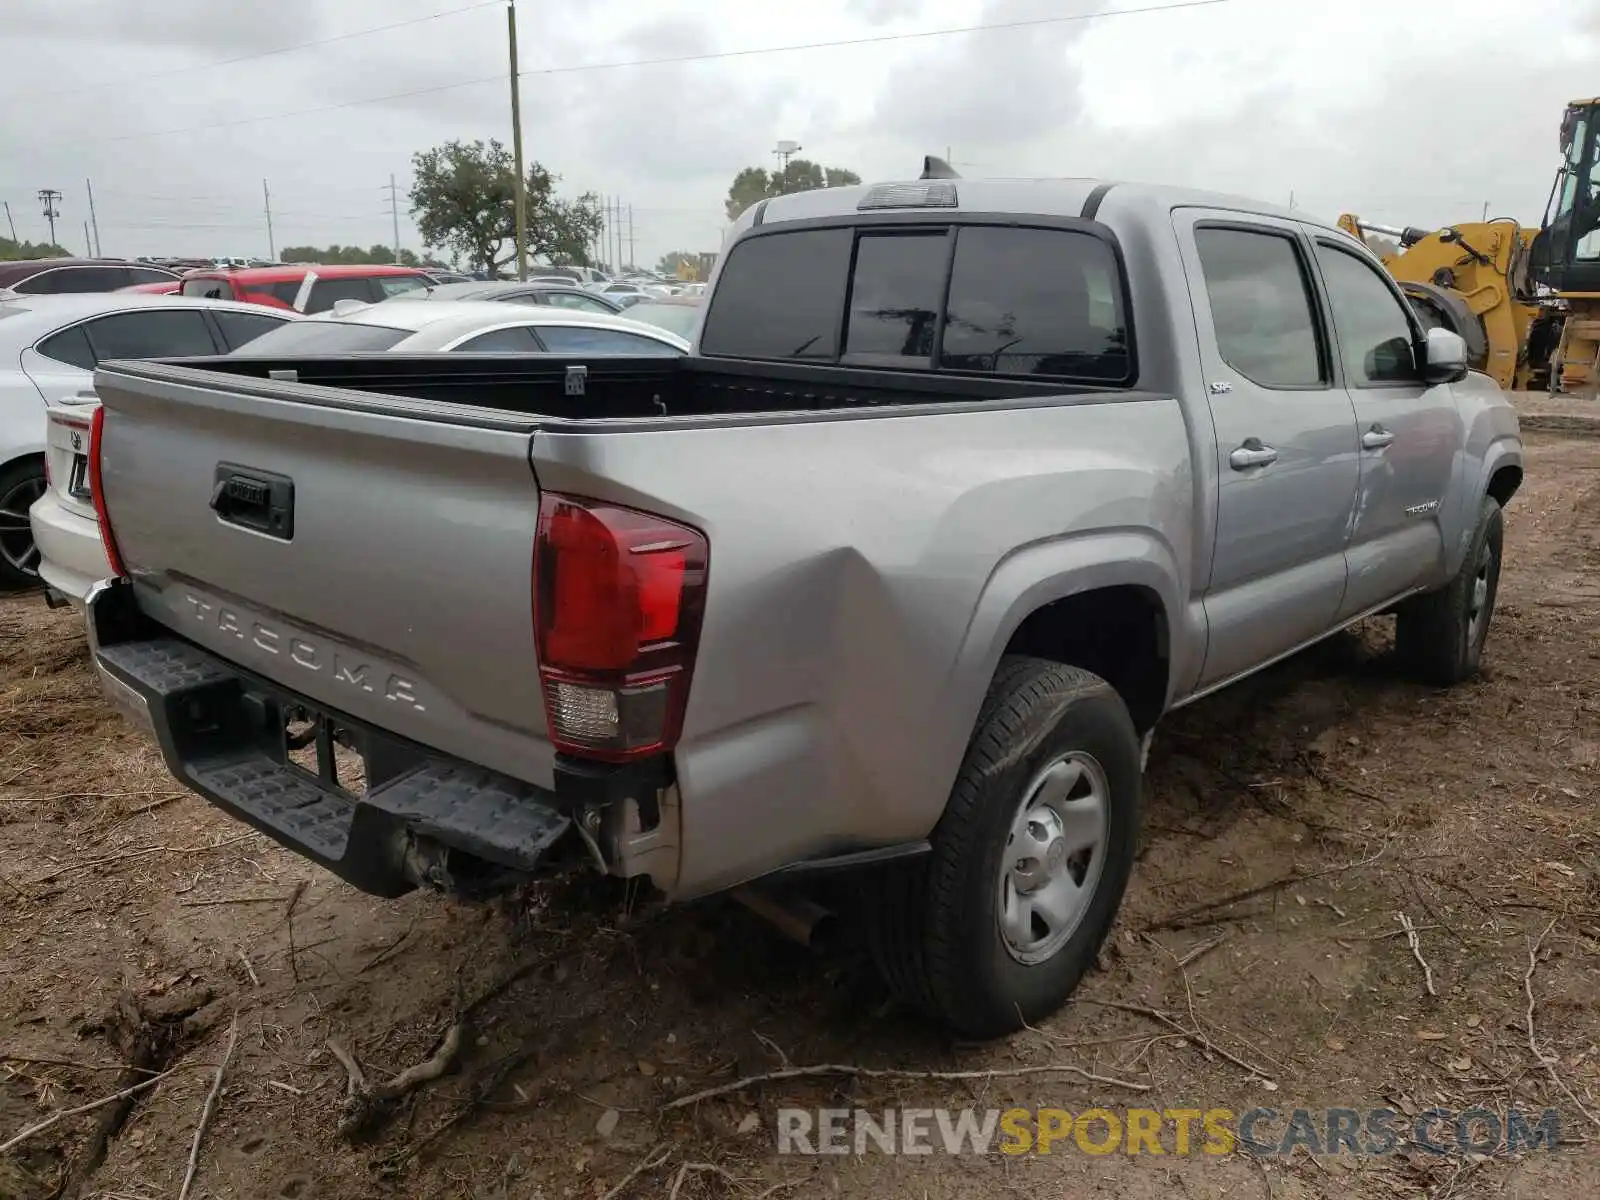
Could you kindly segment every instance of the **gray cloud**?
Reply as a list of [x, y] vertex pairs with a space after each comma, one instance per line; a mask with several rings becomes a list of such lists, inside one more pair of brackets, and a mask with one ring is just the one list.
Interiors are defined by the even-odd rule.
[[324, 19], [331, 10], [318, 0], [271, 0], [258, 4], [219, 4], [214, 0], [162, 0], [158, 3], [97, 3], [92, 0], [48, 0], [44, 3], [19, 3], [6, 5], [5, 24], [8, 37], [39, 36], [73, 42], [92, 41], [116, 45], [132, 44], [149, 47], [185, 47], [211, 51], [245, 53], [313, 40], [330, 32]]
[[922, 0], [848, 0], [845, 6], [846, 12], [874, 26], [916, 16], [923, 8]]
[[[935, 40], [926, 51], [892, 69], [880, 91], [873, 122], [878, 136], [900, 139], [923, 151], [956, 144], [966, 149], [980, 146], [985, 157], [1076, 121], [1082, 112], [1079, 72], [1068, 51], [1086, 30], [1086, 21], [986, 31]], [[1060, 15], [1060, 7], [1045, 0], [985, 0], [974, 24], [993, 25]], [[1081, 12], [1094, 11], [1099, 5], [1085, 5]]]

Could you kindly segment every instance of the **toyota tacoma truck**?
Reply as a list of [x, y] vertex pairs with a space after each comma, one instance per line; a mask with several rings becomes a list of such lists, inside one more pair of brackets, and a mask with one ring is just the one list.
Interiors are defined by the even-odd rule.
[[686, 899], [756, 881], [858, 871], [876, 952], [891, 989], [967, 1036], [996, 1036], [1057, 1009], [1092, 962], [1122, 900], [1136, 846], [1144, 749], [1160, 717], [1374, 613], [1397, 613], [1397, 654], [1443, 685], [1477, 670], [1494, 608], [1506, 505], [1524, 472], [1516, 413], [1488, 378], [1467, 371], [1460, 337], [1424, 327], [1365, 246], [1304, 214], [1213, 194], [1087, 180], [959, 180], [933, 163], [919, 180], [798, 193], [757, 203], [729, 231], [690, 356], [678, 360], [470, 355], [247, 356], [101, 366], [89, 480], [114, 577], [97, 586], [87, 620], [103, 687], [154, 735], [174, 776], [211, 802], [368, 892], [391, 897], [420, 884], [467, 891], [580, 861]]

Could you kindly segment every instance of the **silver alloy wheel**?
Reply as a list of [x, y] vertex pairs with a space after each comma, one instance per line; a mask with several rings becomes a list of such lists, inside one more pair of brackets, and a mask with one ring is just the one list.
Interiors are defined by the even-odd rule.
[[1007, 840], [1000, 872], [998, 922], [1003, 943], [1013, 958], [1027, 966], [1043, 962], [1055, 955], [1076, 931], [1095, 893], [1106, 857], [1108, 837], [1109, 785], [1104, 769], [1091, 754], [1070, 750], [1041, 768], [1025, 788]]
[[30, 506], [45, 493], [47, 483], [42, 473], [37, 476], [28, 476], [16, 482], [9, 491], [0, 496], [0, 555], [9, 566], [29, 576], [37, 576], [39, 555], [34, 539], [28, 515]]
[[1493, 549], [1489, 541], [1485, 539], [1477, 564], [1469, 604], [1468, 646], [1475, 646], [1482, 638], [1489, 596], [1489, 577], [1493, 559]]

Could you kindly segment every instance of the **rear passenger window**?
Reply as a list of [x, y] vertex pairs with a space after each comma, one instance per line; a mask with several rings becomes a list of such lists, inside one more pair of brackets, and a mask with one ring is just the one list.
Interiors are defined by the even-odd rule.
[[122, 313], [98, 319], [87, 324], [86, 329], [98, 361], [123, 358], [134, 359], [216, 354], [217, 350], [204, 316], [197, 310], [147, 310]]
[[1350, 386], [1358, 386], [1420, 382], [1413, 331], [1405, 308], [1372, 266], [1353, 254], [1319, 243], [1318, 254]]
[[836, 358], [853, 238], [852, 229], [840, 228], [787, 232], [747, 238], [736, 245], [715, 289], [701, 340], [702, 351], [707, 355], [765, 359], [832, 360]]
[[426, 288], [428, 284], [421, 276], [395, 275], [393, 276], [376, 276], [375, 281], [383, 299], [408, 292]]
[[57, 362], [87, 370], [94, 370], [95, 358], [82, 326], [74, 326], [48, 337], [38, 344], [37, 350], [42, 355]]
[[231, 284], [224, 280], [202, 278], [186, 280], [182, 285], [181, 294], [186, 297], [213, 299], [226, 299], [230, 300], [234, 298]]
[[349, 278], [327, 279], [319, 278], [313, 283], [305, 309], [305, 313], [317, 313], [331, 310], [338, 301], [348, 299], [370, 302], [375, 300], [373, 282], [368, 278]]
[[52, 268], [16, 286], [15, 290], [23, 293], [44, 294], [89, 293], [113, 291], [128, 284], [127, 270], [119, 267], [84, 267]]
[[646, 356], [676, 356], [681, 353], [675, 347], [655, 339], [621, 331], [586, 328], [582, 326], [539, 326], [535, 332], [548, 351], [559, 354], [591, 354]]
[[542, 348], [535, 340], [528, 327], [519, 326], [480, 334], [455, 347], [456, 352], [471, 353], [510, 353], [529, 354], [539, 352]]
[[915, 361], [904, 365], [930, 366], [948, 259], [948, 235], [942, 230], [935, 233], [864, 235], [859, 239], [850, 292], [848, 326], [844, 351], [847, 361], [894, 359]]
[[277, 328], [285, 323], [285, 319], [224, 309], [218, 309], [211, 314], [220, 328], [229, 351], [237, 349], [265, 333]]
[[1092, 235], [1063, 230], [987, 227], [960, 229], [951, 277], [940, 365], [948, 369], [1006, 375], [1047, 375], [1120, 383], [1133, 377], [1119, 270], [1111, 247]]
[[1316, 326], [1310, 288], [1297, 246], [1290, 235], [1202, 226], [1194, 231], [1219, 349], [1222, 359], [1246, 378], [1264, 388], [1319, 388], [1327, 383]]

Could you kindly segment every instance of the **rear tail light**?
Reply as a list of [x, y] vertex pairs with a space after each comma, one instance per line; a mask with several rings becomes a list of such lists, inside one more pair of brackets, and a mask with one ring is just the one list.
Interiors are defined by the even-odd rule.
[[103, 547], [114, 575], [124, 577], [127, 573], [115, 542], [106, 505], [102, 476], [102, 457], [103, 433], [106, 414], [104, 406], [95, 408], [91, 421], [88, 463], [89, 485]]
[[535, 636], [548, 725], [552, 741], [562, 752], [609, 761], [625, 761], [670, 750], [680, 735], [701, 625], [707, 578], [708, 543], [699, 531], [643, 512], [588, 499], [545, 493], [541, 498], [533, 566]]

